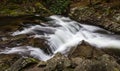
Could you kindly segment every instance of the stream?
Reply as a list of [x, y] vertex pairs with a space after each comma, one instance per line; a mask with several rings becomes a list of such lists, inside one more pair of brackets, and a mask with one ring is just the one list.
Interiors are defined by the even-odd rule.
[[33, 57], [41, 60], [45, 61], [51, 58], [58, 52], [59, 52], [67, 56], [67, 54], [70, 50], [72, 48], [77, 47], [77, 45], [82, 43], [83, 40], [87, 42], [91, 45], [98, 48], [120, 48], [120, 35], [117, 35], [104, 29], [100, 28], [96, 26], [84, 24], [80, 23], [70, 19], [71, 18], [56, 15], [52, 15], [54, 16], [47, 17], [52, 20], [50, 20], [45, 23], [43, 23], [36, 25], [31, 25], [27, 27], [24, 27], [24, 29], [15, 31], [10, 35], [13, 36], [24, 34], [35, 34], [31, 36], [35, 38], [45, 38], [50, 49], [51, 49], [51, 53], [50, 54], [46, 54], [42, 49], [30, 46], [22, 46], [10, 48], [9, 47], [3, 50], [0, 50], [0, 54], [14, 54], [12, 53], [19, 54], [28, 54]]

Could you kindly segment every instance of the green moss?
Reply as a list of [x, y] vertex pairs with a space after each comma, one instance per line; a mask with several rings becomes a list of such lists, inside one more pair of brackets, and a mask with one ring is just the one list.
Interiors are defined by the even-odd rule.
[[38, 13], [47, 14], [49, 14], [47, 13], [52, 14], [48, 9], [45, 9], [47, 8], [40, 3], [41, 2], [37, 2], [34, 4], [36, 9], [35, 8], [37, 14]]
[[114, 71], [119, 71], [119, 69], [118, 68], [114, 68]]
[[50, 10], [52, 12], [56, 14], [61, 14], [67, 12], [68, 7], [70, 3], [70, 0], [47, 0], [45, 1], [48, 6], [48, 7]]
[[3, 63], [5, 64], [0, 64], [0, 71], [4, 71], [10, 67], [10, 65]]
[[0, 3], [0, 16], [14, 16], [27, 15], [31, 15], [36, 14], [36, 13], [41, 15], [44, 16], [51, 14], [49, 10], [47, 9], [45, 9], [47, 8], [43, 6], [39, 0], [6, 0], [1, 2]]
[[39, 2], [35, 3], [35, 6], [38, 7], [43, 7], [41, 8], [45, 7]]
[[33, 58], [28, 58], [24, 60], [28, 63], [37, 63], [39, 61]]
[[27, 13], [17, 10], [13, 10], [7, 9], [3, 9], [0, 13], [1, 14], [3, 14], [9, 16], [9, 15], [12, 16], [10, 15], [14, 16], [23, 15]]

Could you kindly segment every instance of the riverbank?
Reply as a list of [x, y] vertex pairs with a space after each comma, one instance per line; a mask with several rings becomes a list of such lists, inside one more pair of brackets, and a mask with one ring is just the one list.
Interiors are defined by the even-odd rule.
[[65, 0], [67, 1], [62, 0], [58, 0], [54, 1], [50, 0], [51, 1], [41, 0], [37, 0], [33, 1], [27, 0], [23, 1], [9, 0], [1, 0], [0, 5], [0, 16], [14, 16], [31, 15], [39, 15], [43, 17], [45, 17], [56, 14], [67, 16], [68, 16], [75, 20], [80, 22], [87, 23], [94, 25], [96, 25], [103, 28], [108, 30], [119, 34], [120, 30], [120, 1], [118, 0], [108, 0], [102, 1], [104, 0], [97, 1], [87, 0], [81, 1], [83, 0]]

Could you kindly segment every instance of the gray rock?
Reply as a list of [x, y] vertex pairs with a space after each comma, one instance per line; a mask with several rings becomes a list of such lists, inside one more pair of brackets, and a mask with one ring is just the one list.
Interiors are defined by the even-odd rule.
[[[106, 4], [101, 1], [97, 2], [98, 1], [91, 1], [92, 3], [92, 5], [87, 4], [86, 6], [87, 1], [82, 1], [78, 3], [80, 4], [79, 5], [75, 5], [72, 7], [71, 8], [69, 15], [72, 19], [77, 20], [77, 21], [91, 24], [95, 25], [100, 26], [114, 32], [119, 33], [120, 33], [120, 18], [118, 17], [120, 17], [119, 13], [120, 15], [120, 10], [119, 10], [120, 8], [119, 8], [120, 6], [120, 1], [116, 0], [112, 2], [111, 0], [111, 3], [106, 3]], [[85, 4], [83, 5], [82, 6], [82, 2]], [[96, 2], [98, 3], [95, 3]]]

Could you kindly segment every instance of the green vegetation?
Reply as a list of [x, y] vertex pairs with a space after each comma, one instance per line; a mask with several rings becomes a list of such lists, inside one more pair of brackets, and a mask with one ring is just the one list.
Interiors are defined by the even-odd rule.
[[3, 16], [15, 16], [24, 15], [39, 14], [43, 15], [56, 14], [65, 14], [69, 11], [68, 9], [70, 4], [70, 0], [1, 0], [0, 3], [0, 15]]
[[67, 12], [70, 2], [70, 0], [46, 0], [45, 3], [47, 7], [48, 7], [50, 11], [56, 14], [62, 14]]
[[0, 4], [0, 16], [15, 16], [26, 15], [41, 14], [42, 16], [46, 16], [51, 14], [49, 10], [47, 8], [46, 10], [46, 6], [45, 8], [42, 3], [38, 0], [3, 0], [5, 1], [1, 1]]

